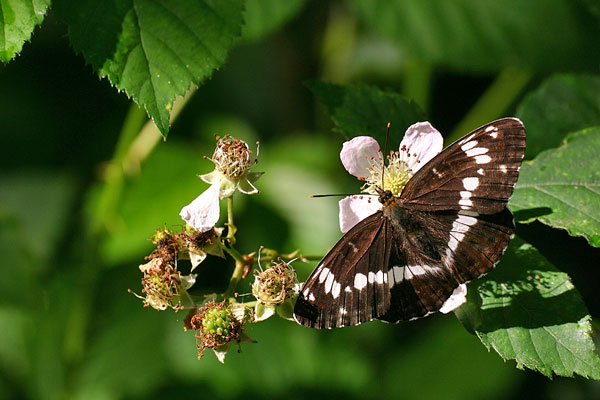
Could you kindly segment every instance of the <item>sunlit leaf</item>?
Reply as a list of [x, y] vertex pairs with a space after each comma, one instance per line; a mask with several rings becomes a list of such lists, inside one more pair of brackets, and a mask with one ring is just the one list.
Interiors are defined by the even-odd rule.
[[550, 377], [553, 373], [562, 376], [571, 376], [575, 374], [600, 380], [600, 359], [596, 353], [591, 336], [591, 318], [580, 296], [567, 275], [554, 267], [530, 245], [517, 238], [511, 243], [501, 262], [486, 278], [469, 283], [468, 303], [455, 312], [469, 329], [474, 331], [488, 349], [494, 349], [504, 360], [515, 360], [518, 368], [529, 368]]
[[6, 63], [10, 61], [14, 56], [20, 52], [25, 42], [29, 40], [35, 27], [43, 21], [47, 9], [50, 4], [50, 0], [4, 0], [0, 2], [0, 61]]
[[520, 176], [509, 204], [519, 222], [530, 222], [537, 219], [542, 222], [553, 227], [566, 229], [570, 235], [585, 237], [594, 247], [600, 247], [600, 127], [595, 127], [569, 135], [562, 147], [540, 153], [533, 161], [524, 162], [520, 172]]
[[66, 21], [69, 26], [69, 36], [73, 47], [85, 57], [98, 71], [101, 76], [106, 76], [118, 89], [123, 90], [138, 104], [145, 108], [163, 135], [168, 133], [170, 111], [176, 96], [184, 94], [193, 84], [198, 85], [223, 64], [235, 38], [241, 34], [243, 0], [229, 0], [212, 1], [204, 0], [120, 0], [113, 2], [99, 2], [91, 0], [76, 2], [57, 0], [55, 6], [58, 16]]
[[565, 74], [553, 76], [542, 83], [540, 87], [528, 95], [518, 108], [517, 115], [524, 123], [527, 131], [527, 137], [526, 158], [530, 159], [543, 150], [556, 147], [561, 144], [565, 136], [569, 133], [600, 124], [600, 76], [586, 75], [569, 75]]

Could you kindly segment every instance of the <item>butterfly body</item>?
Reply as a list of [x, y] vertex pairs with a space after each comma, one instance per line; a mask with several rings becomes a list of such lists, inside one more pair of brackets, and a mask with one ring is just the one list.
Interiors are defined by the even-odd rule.
[[343, 236], [323, 259], [307, 280], [295, 306], [294, 315], [298, 323], [314, 328], [330, 328], [356, 325], [374, 319], [395, 322], [422, 317], [441, 309], [459, 286], [490, 271], [500, 259], [514, 231], [512, 215], [506, 206], [517, 179], [525, 148], [525, 131], [519, 119], [506, 118], [491, 123], [476, 130], [449, 146], [417, 171], [398, 197], [383, 189], [378, 190], [381, 209], [358, 223]]

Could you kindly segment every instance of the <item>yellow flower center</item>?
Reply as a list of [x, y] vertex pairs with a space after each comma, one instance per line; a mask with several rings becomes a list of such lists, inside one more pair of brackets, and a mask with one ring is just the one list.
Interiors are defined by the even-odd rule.
[[379, 194], [378, 190], [390, 190], [394, 196], [399, 196], [405, 185], [409, 181], [413, 174], [412, 170], [404, 160], [400, 159], [400, 152], [390, 152], [388, 158], [388, 165], [384, 166], [381, 159], [371, 158], [369, 161], [371, 165], [367, 168], [371, 174], [365, 179], [365, 183], [361, 188], [363, 192], [373, 194]]

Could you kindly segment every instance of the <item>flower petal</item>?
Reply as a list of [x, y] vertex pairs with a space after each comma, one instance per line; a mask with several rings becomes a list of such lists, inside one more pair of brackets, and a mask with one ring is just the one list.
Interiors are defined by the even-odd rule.
[[217, 184], [212, 185], [193, 201], [181, 210], [180, 215], [183, 220], [199, 232], [205, 232], [213, 228], [220, 216], [219, 201], [219, 185]]
[[441, 151], [443, 147], [443, 136], [428, 122], [420, 122], [412, 125], [408, 128], [400, 145], [400, 150], [404, 145], [410, 152], [410, 157], [407, 156], [406, 152], [400, 151], [400, 157], [407, 163], [414, 173], [418, 170]]
[[448, 298], [439, 311], [445, 314], [456, 309], [466, 302], [466, 298], [467, 290], [466, 284], [460, 284], [454, 291], [450, 298]]
[[340, 153], [340, 158], [346, 170], [351, 174], [357, 177], [367, 178], [370, 174], [367, 168], [371, 165], [372, 159], [379, 163], [383, 162], [383, 157], [378, 142], [371, 137], [365, 136], [358, 136], [349, 141], [343, 143], [343, 147]]
[[382, 205], [375, 196], [361, 195], [357, 195], [353, 196], [349, 196], [339, 201], [339, 218], [341, 231], [345, 233], [351, 229], [355, 225], [363, 219], [373, 214], [380, 209]]

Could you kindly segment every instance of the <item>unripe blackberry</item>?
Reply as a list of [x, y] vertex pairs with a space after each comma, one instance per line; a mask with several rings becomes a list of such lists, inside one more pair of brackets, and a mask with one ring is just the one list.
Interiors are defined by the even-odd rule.
[[219, 303], [212, 301], [204, 306], [198, 314], [194, 315], [191, 319], [191, 327], [196, 330], [195, 335], [199, 354], [198, 358], [203, 357], [203, 351], [207, 348], [215, 350], [232, 342], [237, 340], [244, 331], [243, 324], [246, 322], [244, 317], [237, 317], [233, 311], [232, 306], [225, 301]]

